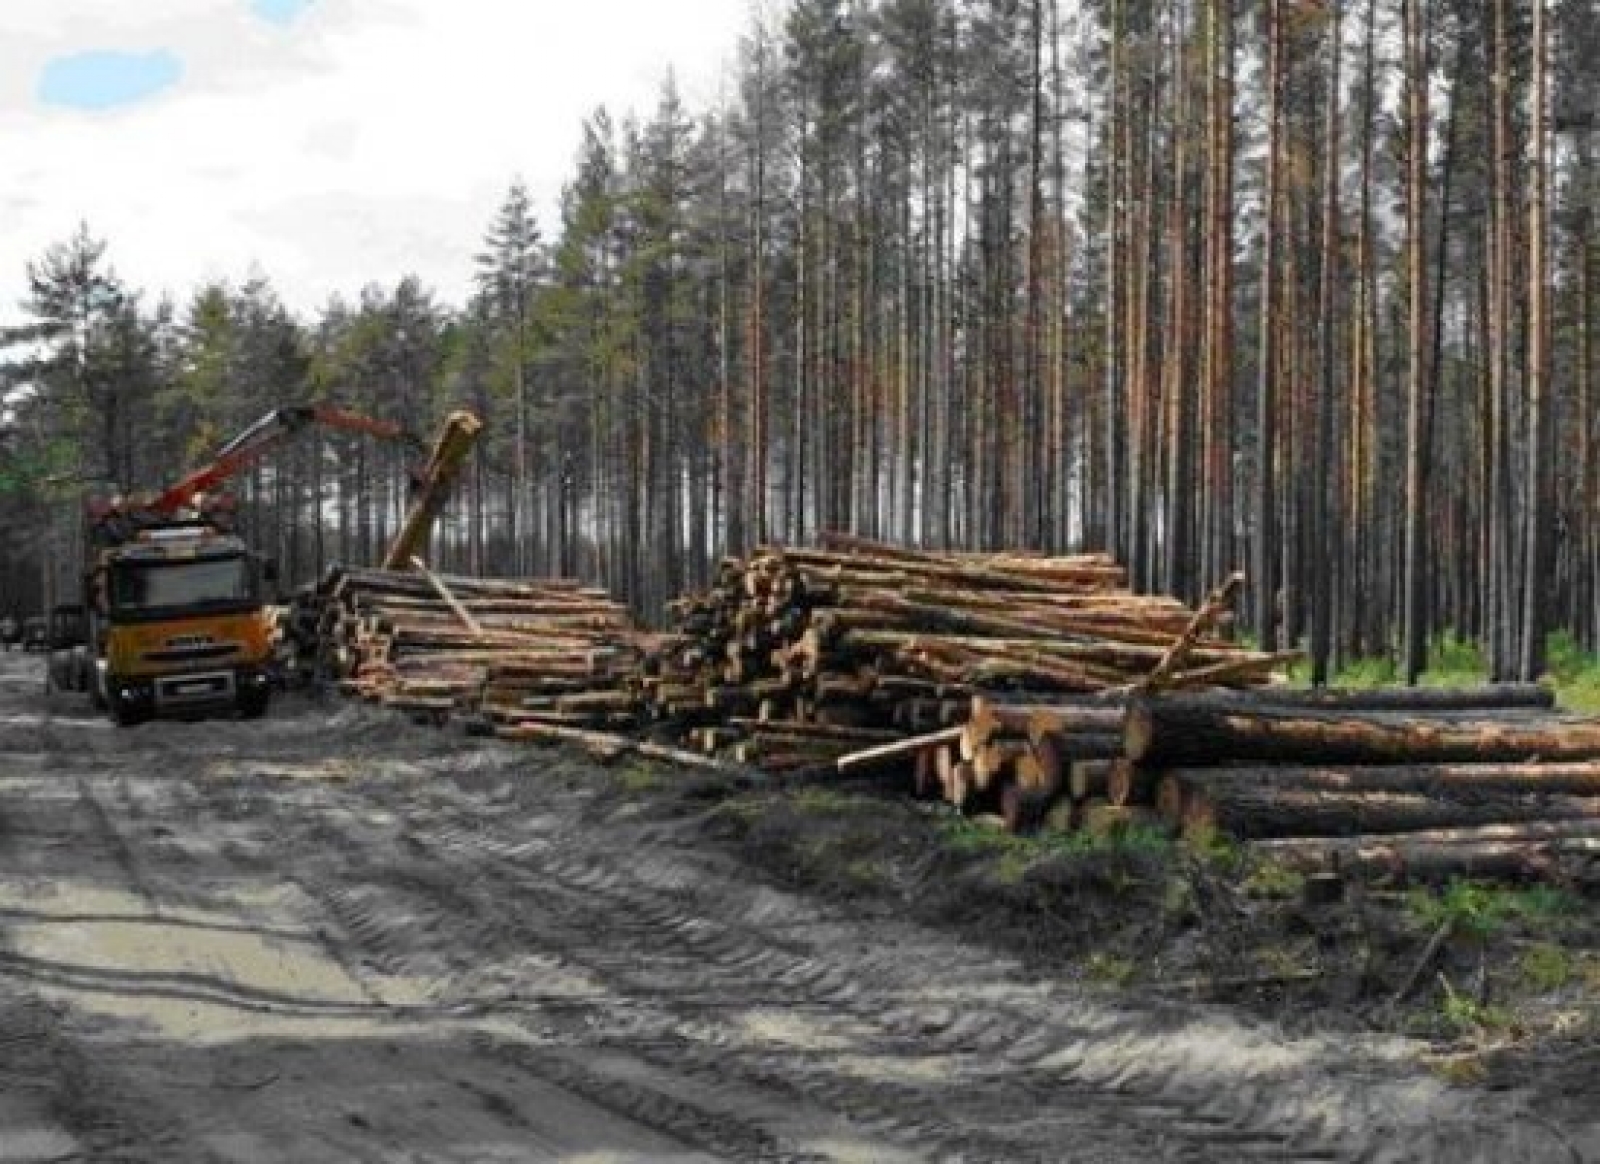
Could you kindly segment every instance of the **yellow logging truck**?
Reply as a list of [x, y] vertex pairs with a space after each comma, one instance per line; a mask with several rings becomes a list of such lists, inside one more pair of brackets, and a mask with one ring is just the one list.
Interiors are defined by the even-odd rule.
[[[154, 717], [234, 709], [248, 717], [264, 715], [270, 702], [273, 630], [268, 611], [275, 574], [273, 563], [253, 553], [236, 531], [231, 500], [210, 492], [287, 436], [313, 423], [416, 443], [397, 425], [322, 405], [275, 410], [229, 443], [213, 461], [148, 502], [90, 504], [90, 550], [85, 589], [87, 649], [93, 664], [82, 671], [91, 699], [124, 726]], [[474, 440], [481, 423], [469, 413], [454, 413], [447, 421], [423, 473], [408, 518], [387, 559], [407, 568], [412, 555], [422, 552], [444, 496]]]

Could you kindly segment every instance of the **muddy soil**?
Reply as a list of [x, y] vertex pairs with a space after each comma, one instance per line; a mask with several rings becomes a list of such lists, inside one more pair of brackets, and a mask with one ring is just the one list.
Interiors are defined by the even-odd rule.
[[530, 752], [410, 725], [362, 707], [283, 700], [268, 719], [114, 728], [73, 701], [44, 697], [38, 658], [0, 655], [0, 1162], [91, 1161], [1015, 1161], [1523, 1161], [1600, 1159], [1600, 1111], [1581, 1094], [1554, 1105], [1540, 1074], [1463, 1088], [1420, 1066], [1417, 1040], [1352, 1031], [1298, 1032], [1233, 1007], [1112, 996], [953, 917], [946, 923], [900, 906], [927, 870], [910, 851], [889, 888], [849, 895], [805, 886], [780, 846], [764, 852], [719, 804], [649, 770], [604, 773], [562, 752]]

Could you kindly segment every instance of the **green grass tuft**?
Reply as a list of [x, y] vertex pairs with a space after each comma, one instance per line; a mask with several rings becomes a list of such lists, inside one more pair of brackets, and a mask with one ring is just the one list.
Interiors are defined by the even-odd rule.
[[1241, 886], [1247, 894], [1258, 898], [1285, 900], [1298, 897], [1305, 887], [1305, 876], [1297, 870], [1278, 861], [1263, 859], [1256, 862]]
[[1084, 964], [1085, 974], [1090, 980], [1118, 987], [1126, 986], [1136, 975], [1137, 965], [1130, 959], [1103, 951], [1095, 951], [1089, 955]]
[[1407, 907], [1420, 924], [1435, 929], [1449, 920], [1458, 934], [1479, 939], [1487, 938], [1514, 920], [1535, 926], [1556, 926], [1577, 913], [1582, 906], [1572, 895], [1548, 885], [1523, 888], [1498, 886], [1465, 880], [1453, 880], [1443, 890], [1415, 889], [1407, 895]]
[[1552, 991], [1565, 986], [1573, 979], [1576, 969], [1573, 959], [1565, 949], [1552, 943], [1540, 942], [1530, 947], [1522, 956], [1519, 969], [1523, 980], [1532, 988], [1539, 991]]

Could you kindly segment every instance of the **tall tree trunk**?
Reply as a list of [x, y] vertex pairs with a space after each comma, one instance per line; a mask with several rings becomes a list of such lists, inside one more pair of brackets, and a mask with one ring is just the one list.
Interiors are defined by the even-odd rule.
[[1407, 390], [1403, 642], [1405, 679], [1414, 685], [1425, 667], [1427, 618], [1424, 607], [1426, 578], [1423, 573], [1423, 528], [1427, 516], [1424, 490], [1426, 355], [1426, 223], [1425, 202], [1428, 138], [1428, 70], [1423, 0], [1405, 0], [1405, 31], [1408, 106], [1406, 237], [1407, 295]]
[[1256, 406], [1256, 469], [1252, 566], [1253, 615], [1262, 650], [1276, 650], [1278, 639], [1278, 587], [1276, 522], [1275, 443], [1278, 420], [1276, 398], [1280, 361], [1278, 346], [1279, 268], [1278, 239], [1282, 226], [1279, 213], [1282, 158], [1283, 85], [1282, 0], [1267, 0], [1266, 17], [1267, 55], [1267, 162]]
[[1533, 0], [1531, 51], [1533, 55], [1529, 126], [1532, 155], [1530, 171], [1528, 283], [1528, 427], [1527, 450], [1528, 507], [1521, 618], [1520, 678], [1530, 682], [1543, 672], [1548, 560], [1551, 537], [1549, 527], [1552, 483], [1549, 386], [1548, 251], [1548, 176], [1546, 0]]
[[1334, 463], [1337, 325], [1338, 314], [1337, 290], [1342, 272], [1340, 209], [1341, 151], [1342, 20], [1339, 8], [1335, 5], [1329, 26], [1329, 80], [1327, 92], [1323, 158], [1324, 187], [1318, 308], [1319, 384], [1312, 489], [1310, 591], [1312, 684], [1322, 687], [1328, 680], [1332, 638], [1332, 619], [1337, 589], [1333, 581], [1337, 558], [1330, 550], [1342, 542], [1331, 501], [1337, 494]]

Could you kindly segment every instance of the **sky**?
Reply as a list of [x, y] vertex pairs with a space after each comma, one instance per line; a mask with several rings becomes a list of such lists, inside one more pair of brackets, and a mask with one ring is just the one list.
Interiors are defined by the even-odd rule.
[[560, 188], [572, 175], [584, 117], [604, 103], [618, 121], [625, 111], [650, 112], [670, 69], [692, 109], [712, 104], [749, 18], [750, 0], [0, 0], [0, 322], [18, 320], [28, 264], [83, 223], [109, 244], [108, 260], [118, 275], [153, 299], [165, 293], [181, 304], [206, 280], [267, 276], [290, 308], [307, 317], [336, 293], [352, 300], [367, 281], [388, 284], [415, 272], [447, 302], [462, 302], [470, 283], [473, 253], [512, 182], [521, 177], [533, 194], [546, 237], [553, 235]]

